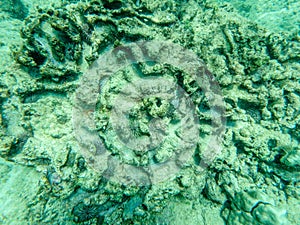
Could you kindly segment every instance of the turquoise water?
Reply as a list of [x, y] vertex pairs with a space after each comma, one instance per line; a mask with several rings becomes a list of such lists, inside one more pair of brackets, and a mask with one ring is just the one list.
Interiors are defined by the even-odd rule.
[[294, 225], [300, 224], [299, 206], [300, 202], [300, 36], [300, 0], [257, 1], [215, 0], [208, 1], [144, 0], [49, 1], [33, 0], [1, 0], [0, 7], [0, 224], [140, 224], [179, 225], [192, 224], [237, 225], [241, 224]]

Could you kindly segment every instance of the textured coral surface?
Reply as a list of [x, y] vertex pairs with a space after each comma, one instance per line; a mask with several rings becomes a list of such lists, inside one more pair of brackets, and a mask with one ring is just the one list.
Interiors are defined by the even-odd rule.
[[[10, 24], [12, 30], [0, 25], [0, 30], [7, 30], [12, 38], [0, 35], [0, 48], [2, 53], [0, 65], [0, 158], [0, 190], [7, 188], [3, 183], [26, 186], [22, 195], [15, 194], [23, 191], [15, 188], [11, 205], [20, 200], [20, 217], [10, 210], [0, 210], [0, 224], [23, 224], [26, 220], [30, 224], [264, 224], [296, 224], [300, 219], [295, 209], [299, 205], [300, 157], [299, 141], [300, 119], [300, 39], [296, 33], [277, 33], [261, 27], [239, 15], [229, 4], [220, 6], [206, 1], [143, 0], [137, 1], [100, 0], [94, 1], [67, 2], [35, 8], [27, 2], [16, 2], [25, 9], [17, 14], [7, 2], [1, 15], [1, 24]], [[78, 98], [86, 103], [84, 112], [89, 113], [89, 101], [95, 104], [91, 118], [96, 127], [86, 123], [85, 130], [80, 133], [74, 124], [74, 109], [80, 88], [88, 90], [94, 86], [82, 86], [82, 80], [95, 66], [94, 61], [114, 48], [135, 42], [151, 40], [168, 41], [190, 50], [204, 62], [205, 74], [212, 74], [220, 88], [225, 107], [226, 129], [221, 141], [221, 152], [203, 169], [204, 149], [213, 147], [211, 140], [206, 138], [215, 132], [211, 101], [192, 76], [178, 68], [160, 63], [137, 62], [96, 83], [98, 95]], [[164, 163], [183, 148], [192, 150], [192, 156], [182, 164], [179, 158], [180, 170], [164, 181], [140, 186], [106, 179], [118, 171], [102, 170], [95, 170], [95, 160], [82, 153], [82, 146], [95, 155], [99, 154], [100, 144], [90, 145], [92, 135], [96, 135], [108, 152], [120, 162], [137, 166]], [[121, 121], [112, 121], [114, 105], [118, 99], [127, 99], [127, 85], [137, 86], [139, 77], [145, 78], [152, 76], [151, 83], [143, 83], [140, 88], [149, 89], [159, 86], [156, 96], [146, 96], [128, 111], [128, 133]], [[165, 138], [160, 147], [152, 151], [132, 150], [135, 143], [130, 141], [135, 138], [148, 144], [151, 131], [149, 123], [157, 120]], [[194, 105], [198, 119], [196, 132], [190, 128], [195, 123], [189, 123], [187, 104]], [[181, 105], [179, 98], [169, 95], [175, 91], [178, 85], [190, 102]], [[31, 181], [9, 178], [13, 173], [32, 177]], [[9, 204], [0, 194], [0, 203], [5, 206]], [[118, 137], [117, 128], [123, 129], [123, 137]], [[191, 138], [197, 144], [191, 147], [187, 145]], [[138, 49], [131, 56], [138, 57]], [[163, 89], [168, 95], [159, 95]], [[155, 81], [154, 76], [165, 80]], [[142, 53], [150, 54], [153, 49]], [[28, 15], [22, 26], [21, 21]], [[85, 137], [87, 130], [91, 136]], [[183, 124], [182, 130], [176, 128]], [[137, 98], [134, 92], [131, 98]]]

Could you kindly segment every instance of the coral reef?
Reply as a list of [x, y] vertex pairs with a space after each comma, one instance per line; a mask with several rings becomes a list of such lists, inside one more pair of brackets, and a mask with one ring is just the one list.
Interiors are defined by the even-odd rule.
[[[218, 7], [205, 1], [178, 1], [168, 0], [160, 1], [144, 0], [136, 1], [100, 0], [39, 9], [27, 18], [21, 32], [23, 40], [22, 45], [14, 48], [13, 53], [17, 64], [0, 79], [1, 127], [0, 156], [15, 163], [33, 167], [41, 174], [39, 189], [35, 199], [30, 202], [31, 207], [27, 217], [34, 224], [140, 224], [152, 224], [156, 223], [180, 224], [184, 219], [178, 210], [174, 216], [169, 211], [178, 204], [180, 208], [190, 210], [194, 216], [188, 220], [201, 221], [214, 220], [218, 224], [243, 224], [292, 224], [300, 218], [294, 207], [299, 199], [300, 170], [299, 166], [300, 92], [299, 70], [300, 48], [299, 36], [272, 33], [236, 14], [229, 5]], [[121, 88], [134, 80], [136, 74], [143, 76], [167, 77], [181, 87], [196, 106], [199, 118], [199, 136], [202, 141], [193, 150], [193, 154], [178, 173], [167, 181], [144, 187], [126, 185], [108, 180], [101, 171], [95, 171], [89, 162], [93, 160], [82, 156], [80, 143], [75, 139], [73, 119], [74, 99], [83, 75], [98, 57], [119, 46], [143, 40], [169, 40], [193, 51], [207, 66], [222, 89], [226, 110], [226, 132], [221, 144], [222, 150], [203, 172], [200, 163], [204, 157], [203, 148], [211, 145], [205, 138], [212, 130], [211, 116], [208, 101], [193, 79], [179, 69], [172, 66], [139, 62], [114, 74], [111, 78], [102, 80], [95, 113], [92, 117], [96, 124], [97, 135], [112, 153], [124, 162], [142, 166], [150, 162], [161, 163], [176, 152], [173, 144], [180, 133], [167, 131], [167, 137], [161, 148], [149, 155], [136, 151], [124, 151], [110, 123], [110, 119], [113, 100], [126, 92]], [[131, 137], [146, 137], [150, 134], [149, 121], [164, 118], [166, 123], [175, 127], [178, 120], [183, 120], [169, 102], [151, 96], [138, 103], [130, 112]], [[221, 217], [215, 218], [205, 211], [205, 207], [221, 212]], [[199, 208], [183, 203], [182, 198]], [[167, 85], [172, 92], [175, 87]]]

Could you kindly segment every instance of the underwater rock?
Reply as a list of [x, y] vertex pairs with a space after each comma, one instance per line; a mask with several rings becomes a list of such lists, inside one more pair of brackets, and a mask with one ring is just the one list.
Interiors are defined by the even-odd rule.
[[1, 3], [0, 8], [5, 12], [9, 13], [12, 17], [20, 20], [24, 20], [27, 16], [29, 14], [29, 10], [28, 9], [21, 0], [7, 0], [2, 2]]
[[283, 225], [289, 224], [287, 218], [287, 211], [274, 206], [274, 202], [267, 195], [260, 191], [254, 190], [245, 191], [236, 193], [231, 205], [232, 208], [226, 220], [227, 220], [229, 224], [265, 224], [274, 225], [278, 224]]
[[268, 199], [267, 196], [263, 193], [259, 191], [253, 190], [249, 190], [251, 191], [246, 191], [237, 193], [234, 198], [233, 200], [233, 204], [235, 204], [239, 210], [241, 210], [247, 212], [252, 212], [252, 211], [259, 203], [263, 203], [272, 204], [266, 199]]
[[206, 197], [213, 201], [217, 202], [221, 204], [223, 204], [227, 199], [225, 194], [221, 187], [215, 182], [210, 180], [209, 179], [206, 183], [205, 187], [203, 191]]
[[253, 209], [252, 213], [251, 213], [256, 220], [261, 224], [280, 225], [284, 225], [289, 224], [287, 218], [287, 214], [286, 210], [280, 210], [273, 206], [268, 204], [260, 204], [255, 208]]
[[134, 196], [129, 200], [125, 203], [124, 202], [124, 207], [123, 218], [128, 219], [132, 219], [134, 214], [135, 209], [143, 203], [143, 197], [137, 195], [135, 196]]
[[286, 155], [281, 158], [280, 161], [280, 162], [289, 167], [292, 168], [297, 169], [295, 168], [300, 168], [300, 148], [295, 148], [295, 149], [290, 151], [286, 153]]
[[[2, 124], [8, 124], [1, 132], [0, 156], [5, 157], [11, 153], [10, 160], [32, 167], [48, 176], [40, 180], [41, 190], [36, 202], [31, 202], [32, 210], [28, 216], [34, 223], [75, 224], [64, 219], [75, 217], [75, 221], [82, 224], [116, 224], [129, 223], [152, 224], [151, 217], [163, 211], [168, 204], [188, 198], [192, 206], [183, 208], [199, 213], [193, 208], [204, 195], [209, 206], [224, 208], [223, 220], [228, 224], [284, 224], [286, 215], [280, 208], [275, 196], [273, 201], [257, 190], [243, 191], [250, 187], [262, 187], [268, 190], [283, 190], [294, 199], [299, 193], [297, 184], [299, 180], [298, 161], [300, 84], [299, 79], [299, 40], [283, 36], [279, 38], [256, 25], [235, 14], [230, 6], [218, 7], [205, 1], [161, 1], [149, 0], [131, 1], [99, 0], [37, 10], [27, 18], [21, 32], [24, 40], [23, 45], [14, 52], [15, 59], [29, 75], [14, 68], [15, 82], [10, 82], [11, 90], [4, 86], [4, 91], [0, 98]], [[99, 57], [115, 47], [142, 40], [169, 40], [193, 51], [204, 61], [208, 68], [203, 75], [214, 74], [214, 82], [220, 84], [226, 107], [227, 122], [225, 139], [215, 160], [205, 165], [205, 174], [201, 162], [204, 158], [203, 149], [211, 146], [211, 141], [204, 138], [214, 131], [209, 102], [193, 78], [179, 69], [171, 66], [139, 62], [134, 66], [117, 72], [109, 79], [105, 78], [96, 84], [100, 90], [96, 95], [88, 96], [90, 86], [83, 86], [81, 93], [77, 92], [79, 82], [88, 67]], [[187, 145], [177, 145], [182, 141], [192, 141], [200, 136], [202, 141], [192, 148], [193, 154], [189, 161], [176, 160], [184, 175], [172, 178], [166, 182], [150, 185], [141, 196], [136, 194], [142, 188], [118, 183], [111, 184], [100, 171], [95, 171], [89, 162], [100, 163], [93, 158], [84, 157], [79, 146], [87, 140], [83, 138], [80, 144], [74, 137], [74, 99], [75, 91], [88, 109], [90, 102], [97, 102], [95, 114], [90, 116], [96, 124], [96, 135], [119, 161], [140, 166], [163, 163], [176, 153], [178, 147], [186, 149]], [[129, 124], [117, 120], [116, 126], [129, 125], [131, 133], [123, 132], [123, 144], [119, 137], [120, 133], [111, 125], [112, 105], [114, 98], [127, 92], [121, 88], [134, 81], [136, 73], [140, 76], [161, 76], [170, 78], [186, 92], [186, 96], [197, 106], [195, 111], [200, 120], [198, 133], [188, 129], [191, 123], [185, 113], [179, 114], [173, 106], [180, 106], [178, 99], [168, 98], [164, 100], [152, 97], [146, 98], [129, 111]], [[136, 151], [124, 147], [124, 143], [130, 143], [132, 137], [148, 137], [151, 130], [148, 122], [160, 119], [165, 126], [160, 127], [167, 137], [159, 148], [151, 151]], [[168, 91], [174, 92], [175, 87], [166, 82], [157, 82]], [[147, 173], [146, 169], [142, 170], [129, 170], [125, 175]], [[147, 49], [147, 53], [156, 55], [158, 46]], [[93, 204], [82, 201], [91, 196], [95, 198]], [[115, 174], [114, 165], [110, 165], [108, 173]], [[175, 129], [178, 124], [184, 124], [185, 130]], [[88, 150], [97, 152], [95, 146], [88, 145]], [[14, 148], [19, 139], [24, 145]], [[152, 87], [146, 81], [141, 87]], [[86, 130], [92, 128], [85, 120]], [[222, 224], [222, 218], [217, 217], [218, 224]], [[210, 207], [203, 207], [202, 215]], [[289, 209], [286, 214], [294, 212]], [[170, 125], [171, 129], [164, 129]]]

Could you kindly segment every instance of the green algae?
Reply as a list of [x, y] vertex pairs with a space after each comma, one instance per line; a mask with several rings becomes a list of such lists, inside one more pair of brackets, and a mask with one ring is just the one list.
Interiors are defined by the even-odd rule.
[[[98, 1], [41, 9], [27, 19], [22, 30], [23, 46], [14, 49], [14, 56], [18, 64], [1, 78], [1, 157], [19, 164], [34, 167], [41, 175], [39, 187], [38, 200], [29, 200], [31, 206], [27, 216], [35, 224], [72, 224], [76, 223], [103, 224], [183, 224], [188, 221], [192, 224], [208, 223], [223, 224], [296, 224], [297, 214], [293, 208], [299, 203], [299, 106], [300, 99], [299, 68], [299, 37], [293, 34], [289, 36], [271, 33], [237, 15], [229, 5], [221, 7], [201, 1], [178, 2], [172, 1]], [[72, 114], [74, 93], [79, 85], [79, 79], [91, 63], [110, 48], [135, 41], [151, 39], [172, 41], [193, 50], [206, 64], [221, 86], [226, 106], [227, 125], [221, 153], [204, 172], [199, 169], [199, 163], [203, 157], [200, 150], [209, 143], [204, 142], [196, 148], [192, 159], [173, 179], [147, 187], [124, 186], [104, 179], [101, 173], [95, 172], [86, 158], [82, 157], [80, 147], [73, 134]], [[124, 70], [103, 84], [95, 119], [101, 136], [114, 153], [122, 156], [123, 148], [116, 146], [115, 134], [101, 130], [108, 122], [111, 101], [125, 83], [132, 78], [132, 71]], [[131, 125], [139, 136], [149, 134], [148, 121], [152, 118], [168, 117], [168, 122], [178, 119], [169, 103], [148, 97], [131, 111]], [[200, 135], [208, 134], [211, 128], [210, 115], [205, 113], [208, 107], [206, 100], [197, 92], [189, 97], [199, 104], [201, 118]], [[155, 161], [164, 162], [172, 152], [167, 146], [155, 155]], [[189, 93], [194, 93], [195, 88], [186, 75], [180, 86]], [[154, 68], [158, 74], [177, 74], [181, 72], [167, 67]], [[136, 164], [147, 164], [150, 159], [132, 154], [128, 161], [136, 160]], [[144, 74], [153, 74], [153, 68], [140, 65]], [[192, 216], [188, 218], [181, 213], [188, 209]], [[218, 216], [207, 213], [207, 209], [212, 209]], [[167, 143], [171, 145], [173, 139], [172, 135]], [[20, 70], [19, 65], [28, 73]], [[183, 198], [187, 203], [182, 203]]]

